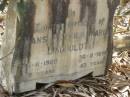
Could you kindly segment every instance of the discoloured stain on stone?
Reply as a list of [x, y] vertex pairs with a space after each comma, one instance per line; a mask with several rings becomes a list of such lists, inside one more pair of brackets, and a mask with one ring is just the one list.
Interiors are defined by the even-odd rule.
[[[69, 2], [71, 1], [67, 0], [53, 0], [52, 3], [52, 39], [53, 43], [52, 41], [53, 49], [52, 47], [53, 50], [58, 47], [60, 47], [60, 46], [59, 42], [62, 41], [61, 44], [61, 48], [64, 44], [64, 35], [66, 31], [65, 28], [66, 30], [66, 21], [68, 14], [68, 10]], [[62, 40], [59, 39], [62, 37]]]
[[108, 27], [107, 32], [109, 33], [108, 36], [109, 34], [108, 38], [108, 42], [107, 51], [108, 51], [107, 60], [106, 64], [110, 65], [112, 61], [112, 54], [113, 44], [113, 40], [112, 36], [113, 38], [112, 29], [113, 29], [112, 26], [113, 22], [113, 18], [112, 18], [114, 15], [114, 11], [115, 13], [116, 8], [119, 4], [119, 0], [107, 0], [107, 3], [109, 11], [109, 15], [108, 19], [109, 23], [108, 21], [108, 25], [107, 29]]
[[[16, 71], [16, 79], [19, 79], [21, 75], [24, 75], [22, 74], [27, 72], [25, 71], [26, 72], [22, 72], [22, 68], [25, 67], [27, 68], [27, 66], [26, 66], [29, 62], [31, 54], [31, 47], [32, 39], [34, 31], [34, 25], [35, 9], [35, 5], [32, 0], [25, 1], [27, 2], [21, 0], [21, 2], [17, 3], [17, 7], [19, 12], [20, 19], [17, 19], [17, 33], [16, 38], [17, 36], [16, 41], [14, 55], [12, 63], [12, 72]], [[15, 67], [15, 71], [14, 69]]]

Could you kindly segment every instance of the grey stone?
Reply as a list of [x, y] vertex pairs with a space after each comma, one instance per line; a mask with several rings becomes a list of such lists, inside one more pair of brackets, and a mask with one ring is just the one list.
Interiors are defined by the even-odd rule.
[[[111, 61], [112, 45], [111, 39], [112, 35], [111, 28], [112, 23], [113, 11], [116, 5], [112, 4], [111, 0], [27, 0], [23, 2], [15, 2], [18, 0], [12, 0], [9, 6], [9, 9], [7, 17], [7, 28], [4, 40], [3, 52], [3, 56], [10, 52], [14, 48], [12, 53], [3, 60], [3, 64], [5, 65], [5, 69], [7, 80], [8, 89], [17, 93], [31, 90], [35, 89], [36, 82], [43, 83], [47, 83], [52, 82], [58, 80], [73, 80], [81, 77], [93, 71], [94, 76], [105, 75], [105, 70]], [[15, 11], [12, 9], [16, 9]]]

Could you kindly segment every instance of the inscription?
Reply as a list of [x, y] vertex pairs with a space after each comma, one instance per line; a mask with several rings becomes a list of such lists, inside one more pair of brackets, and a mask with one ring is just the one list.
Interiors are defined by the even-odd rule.
[[36, 63], [30, 64], [28, 66], [28, 73], [34, 73], [32, 72], [36, 73], [41, 72], [47, 73], [51, 73], [54, 72], [55, 68], [55, 64], [56, 65], [58, 60], [55, 58], [56, 59], [51, 59], [40, 61], [42, 62], [38, 61]]
[[67, 46], [63, 48], [56, 48], [53, 53], [51, 53], [49, 54], [58, 53], [71, 52], [75, 51], [74, 52], [80, 51], [86, 49], [86, 44], [84, 43], [80, 43], [82, 44], [76, 44]]
[[[96, 65], [96, 66], [101, 64], [105, 64], [106, 60], [105, 62], [106, 58], [105, 60], [107, 52], [106, 50], [104, 51], [92, 52], [88, 54], [84, 53], [84, 54], [79, 55], [79, 61], [78, 63], [80, 68], [83, 69], [89, 68], [93, 68], [94, 65]], [[58, 61], [61, 61], [57, 58], [52, 59], [54, 58], [50, 59], [52, 58], [45, 60], [44, 60], [40, 62], [40, 61], [35, 62], [34, 64], [29, 64], [28, 67], [29, 65], [28, 69], [28, 73], [30, 76], [30, 78], [32, 74], [35, 73], [39, 73], [43, 72], [44, 74], [48, 74], [55, 73], [56, 71], [56, 66], [58, 63]], [[99, 60], [92, 60], [96, 58]]]
[[[64, 37], [68, 39], [73, 39], [71, 38], [76, 39], [81, 39], [86, 37], [86, 32], [85, 31], [83, 32], [77, 31], [79, 32], [72, 32], [66, 33], [65, 32]], [[96, 37], [101, 36], [99, 37], [104, 36], [104, 38], [107, 37], [108, 33], [107, 35], [106, 29], [100, 29], [89, 33], [90, 38], [92, 36]], [[48, 41], [48, 36], [40, 36], [38, 37], [33, 37], [32, 42], [32, 43], [36, 44], [41, 43], [47, 43]], [[60, 38], [59, 42], [61, 40]]]
[[[32, 43], [35, 44], [47, 44], [45, 47], [49, 46], [48, 45], [48, 43], [54, 43], [49, 45], [56, 45], [61, 41], [68, 41], [67, 45], [61, 46], [55, 46], [56, 48], [51, 52], [47, 53], [48, 55], [47, 54], [48, 58], [50, 55], [57, 55], [52, 58], [45, 60], [45, 59], [41, 61], [37, 61], [33, 63], [29, 64], [28, 71], [28, 75], [32, 78], [35, 73], [38, 75], [43, 74], [48, 75], [52, 74], [56, 74], [57, 66], [62, 65], [63, 62], [61, 62], [60, 57], [62, 54], [75, 52], [76, 53], [78, 58], [77, 65], [78, 67], [79, 65], [79, 71], [83, 70], [87, 70], [89, 68], [93, 68], [98, 65], [103, 64], [105, 64], [106, 60], [105, 57], [106, 59], [107, 52], [105, 48], [101, 49], [103, 51], [97, 51], [95, 52], [94, 50], [90, 52], [85, 52], [88, 50], [93, 49], [96, 44], [96, 38], [106, 40], [107, 36], [108, 38], [107, 28], [100, 28], [96, 30], [95, 27], [96, 26], [92, 24], [88, 24], [84, 22], [77, 22], [69, 20], [66, 24], [53, 24], [57, 29], [57, 32], [54, 33], [53, 30], [56, 30], [52, 26], [48, 25], [43, 25], [39, 23], [35, 25], [35, 32], [39, 35], [34, 37], [33, 36]], [[99, 25], [102, 26], [105, 22], [105, 18], [100, 18], [98, 21]], [[69, 17], [74, 17], [76, 13], [72, 9], [72, 11], [70, 10], [68, 14]], [[64, 66], [70, 67], [67, 65], [72, 65], [73, 67], [73, 64], [65, 64]], [[89, 43], [85, 41], [88, 38]], [[80, 50], [82, 53], [84, 54], [80, 54]], [[74, 42], [77, 41], [78, 43]], [[67, 28], [64, 28], [65, 27]], [[68, 30], [65, 30], [66, 29]], [[75, 30], [76, 29], [78, 30]], [[48, 36], [49, 35], [51, 36]], [[56, 36], [53, 36], [54, 35]], [[49, 42], [48, 41], [49, 39]], [[50, 42], [51, 41], [53, 42]]]
[[32, 43], [35, 44], [46, 43], [48, 38], [46, 37], [48, 36], [41, 36], [39, 37], [33, 37], [32, 39]]
[[[96, 35], [100, 35], [100, 33], [101, 32], [102, 33], [103, 31], [106, 35], [106, 32], [107, 34], [106, 29], [100, 29], [95, 31], [93, 28], [94, 28], [94, 27], [93, 23], [92, 25], [88, 25], [87, 23], [83, 23], [79, 22], [70, 21], [66, 23], [66, 27], [70, 29], [74, 29], [72, 28], [77, 27], [88, 28], [85, 30], [89, 29], [91, 30], [88, 30], [92, 32], [89, 32], [85, 31], [84, 33], [89, 33], [93, 32], [94, 33], [99, 33], [99, 34]], [[53, 28], [51, 27], [53, 26], [48, 25], [44, 25], [46, 24], [42, 25], [39, 23], [35, 25], [35, 32], [38, 33], [43, 33], [47, 32], [50, 33]], [[104, 18], [103, 18], [99, 20], [99, 24], [102, 25], [104, 24], [105, 20]], [[55, 24], [54, 24], [55, 26], [57, 25]], [[60, 25], [60, 24], [59, 23], [59, 25]], [[70, 31], [70, 33], [71, 33], [71, 32]]]
[[[104, 51], [92, 52], [88, 54], [85, 54], [79, 55], [79, 61], [81, 70], [82, 69], [86, 69], [87, 67], [90, 68], [92, 67], [92, 69], [94, 65], [97, 66], [98, 65], [105, 64], [106, 60], [105, 62], [106, 58], [107, 52], [106, 50]], [[97, 59], [99, 60], [96, 60]]]

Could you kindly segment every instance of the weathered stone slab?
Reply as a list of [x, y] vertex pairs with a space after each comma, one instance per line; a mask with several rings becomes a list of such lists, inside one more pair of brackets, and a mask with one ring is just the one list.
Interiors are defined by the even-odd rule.
[[[5, 45], [3, 48], [3, 55], [6, 55], [8, 51], [9, 53], [13, 47], [14, 48], [12, 53], [3, 60], [3, 64], [5, 64], [5, 70], [7, 78], [8, 86], [10, 90], [14, 89], [15, 92], [22, 92], [31, 90], [35, 89], [36, 82], [45, 83], [52, 82], [58, 80], [71, 80], [79, 78], [91, 72], [93, 72], [95, 76], [102, 75], [105, 73], [105, 70], [111, 51], [107, 49], [112, 47], [110, 42], [111, 36], [111, 28], [110, 24], [112, 23], [112, 15], [110, 15], [111, 7], [110, 9], [111, 0], [22, 0], [19, 3], [17, 0], [13, 0], [10, 5], [8, 14], [7, 19], [7, 31], [5, 35], [5, 39], [4, 43]], [[17, 8], [17, 11], [12, 10]]]

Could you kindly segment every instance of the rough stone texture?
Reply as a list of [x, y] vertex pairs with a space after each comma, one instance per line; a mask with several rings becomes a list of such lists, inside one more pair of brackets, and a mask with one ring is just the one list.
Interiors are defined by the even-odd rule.
[[[13, 49], [12, 53], [7, 56], [3, 61], [4, 66], [5, 64], [5, 69], [8, 85], [8, 89], [17, 92], [22, 92], [31, 90], [35, 89], [36, 82], [44, 83], [51, 82], [58, 80], [71, 80], [76, 79], [85, 75], [91, 72], [93, 72], [95, 76], [102, 75], [105, 73], [106, 64], [111, 64], [112, 40], [112, 21], [114, 10], [116, 6], [112, 0], [22, 0], [19, 2], [16, 0], [12, 0], [10, 4], [9, 11], [7, 17], [7, 29], [4, 40], [3, 52], [3, 56], [7, 54]], [[15, 11], [12, 9], [17, 9]]]

